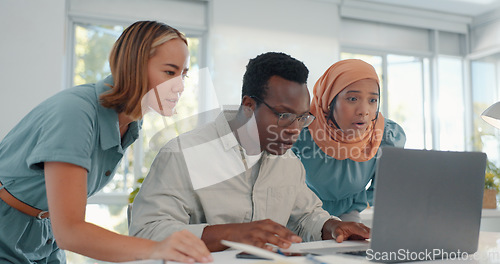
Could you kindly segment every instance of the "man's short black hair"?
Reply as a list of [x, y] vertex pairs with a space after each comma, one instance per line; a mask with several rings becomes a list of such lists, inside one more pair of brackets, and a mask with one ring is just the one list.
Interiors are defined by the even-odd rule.
[[268, 80], [273, 76], [278, 76], [287, 80], [303, 84], [307, 83], [308, 74], [309, 72], [307, 68], [303, 63], [288, 55], [283, 53], [273, 52], [269, 52], [257, 56], [249, 61], [243, 79], [242, 96], [254, 96], [261, 99], [265, 99]]

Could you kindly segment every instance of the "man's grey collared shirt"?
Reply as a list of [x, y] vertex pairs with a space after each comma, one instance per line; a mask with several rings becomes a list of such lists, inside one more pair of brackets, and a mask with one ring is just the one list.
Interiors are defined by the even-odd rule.
[[[200, 238], [206, 225], [249, 222], [268, 218], [287, 227], [306, 241], [321, 240], [321, 232], [323, 225], [331, 216], [321, 208], [322, 204], [315, 194], [305, 185], [305, 171], [299, 159], [289, 149], [284, 155], [278, 156], [263, 152], [261, 156], [250, 157], [244, 153], [226, 121], [234, 118], [236, 113], [226, 111], [213, 122], [184, 134], [170, 141], [159, 152], [134, 202], [130, 230], [130, 235], [161, 241], [176, 231], [187, 229]], [[255, 164], [259, 165], [257, 179], [251, 177]]]

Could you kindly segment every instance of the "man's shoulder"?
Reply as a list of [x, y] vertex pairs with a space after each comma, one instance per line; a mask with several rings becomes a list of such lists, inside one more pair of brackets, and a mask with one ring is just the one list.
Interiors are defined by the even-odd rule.
[[383, 145], [399, 147], [404, 147], [406, 140], [406, 135], [403, 128], [397, 123], [391, 120], [386, 118], [385, 121], [384, 131], [383, 138]]
[[296, 169], [304, 168], [300, 160], [296, 155], [291, 149], [288, 149], [284, 154], [280, 155], [274, 155], [268, 154], [268, 160], [272, 160], [285, 166], [285, 168], [290, 168], [292, 171], [296, 171]]
[[182, 149], [188, 148], [203, 144], [214, 140], [218, 138], [216, 126], [214, 120], [204, 125], [199, 126], [172, 139], [163, 146], [160, 151], [163, 152], [178, 152]]

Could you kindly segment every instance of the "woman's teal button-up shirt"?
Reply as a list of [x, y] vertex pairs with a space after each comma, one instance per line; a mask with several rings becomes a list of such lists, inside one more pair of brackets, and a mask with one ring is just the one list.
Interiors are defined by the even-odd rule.
[[[373, 206], [373, 191], [375, 171], [375, 161], [378, 154], [373, 158], [364, 162], [357, 162], [350, 159], [338, 160], [325, 154], [315, 143], [308, 129], [304, 127], [297, 141], [292, 149], [301, 160], [306, 170], [306, 183], [318, 196], [323, 202], [323, 208], [333, 215], [340, 216], [355, 210], [360, 212], [366, 208], [368, 203]], [[404, 147], [406, 139], [404, 131], [398, 124], [388, 119], [385, 119], [383, 138], [380, 147], [389, 146], [400, 147]], [[372, 179], [369, 189], [365, 189]]]
[[[111, 179], [124, 153], [125, 149], [137, 139], [140, 126], [139, 122], [132, 122], [122, 140], [120, 136], [117, 112], [113, 109], [105, 108], [99, 103], [99, 96], [111, 88], [105, 84], [113, 84], [113, 80], [110, 75], [104, 80], [94, 84], [83, 85], [64, 90], [44, 101], [23, 118], [6, 136], [0, 143], [0, 180], [7, 190], [17, 198], [26, 203], [42, 210], [47, 210], [47, 202], [43, 164], [52, 161], [69, 163], [84, 167], [87, 171], [87, 195], [90, 196], [104, 187]], [[66, 175], [70, 181], [71, 175]]]

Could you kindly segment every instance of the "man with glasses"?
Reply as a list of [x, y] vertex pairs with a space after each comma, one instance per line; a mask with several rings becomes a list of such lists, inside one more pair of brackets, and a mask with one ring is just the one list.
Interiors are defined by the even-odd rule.
[[295, 242], [327, 239], [336, 239], [339, 243], [346, 239], [364, 239], [369, 237], [369, 228], [359, 223], [343, 222], [323, 210], [321, 200], [305, 185], [305, 171], [300, 161], [290, 149], [297, 138], [302, 128], [309, 125], [315, 118], [309, 113], [310, 98], [306, 83], [308, 71], [303, 63], [283, 53], [264, 53], [249, 61], [243, 80], [242, 102], [237, 111], [224, 111], [214, 122], [181, 135], [167, 143], [160, 151], [134, 202], [130, 230], [131, 235], [158, 240], [163, 239], [175, 231], [186, 229], [200, 237], [211, 251], [218, 251], [227, 248], [220, 243], [222, 239], [246, 243], [270, 249], [269, 243], [285, 249]]

